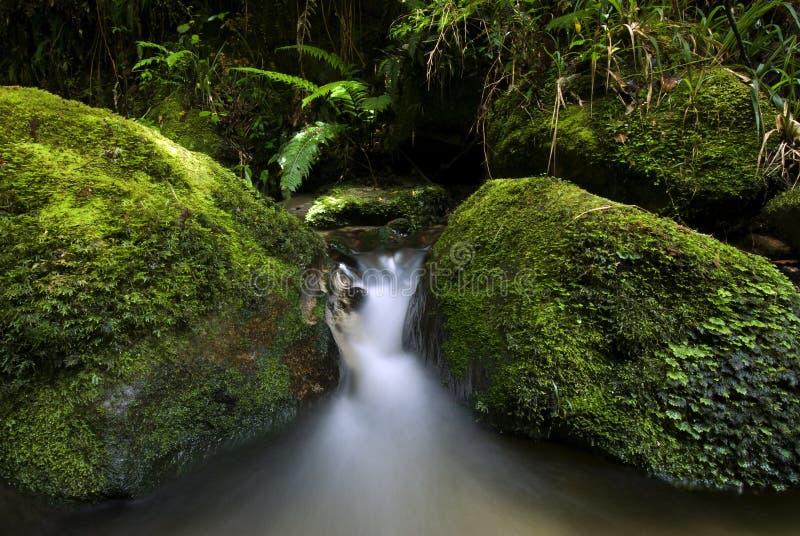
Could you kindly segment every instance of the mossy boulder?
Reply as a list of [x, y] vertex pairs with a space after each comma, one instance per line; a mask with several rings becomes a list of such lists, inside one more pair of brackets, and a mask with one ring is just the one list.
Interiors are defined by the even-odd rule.
[[796, 251], [800, 252], [800, 187], [796, 187], [778, 195], [768, 202], [764, 210], [764, 215], [769, 226], [780, 236], [789, 242]]
[[184, 149], [150, 129], [110, 113], [32, 89], [0, 88], [0, 109], [4, 127], [0, 135], [0, 477], [23, 490], [57, 497], [83, 499], [137, 494], [219, 446], [276, 428], [292, 417], [300, 400], [334, 382], [336, 371], [319, 305], [301, 295], [301, 271], [324, 257], [322, 240], [279, 206], [259, 195], [207, 156]]
[[[554, 174], [566, 178], [595, 193], [626, 203], [631, 203], [694, 223], [712, 227], [736, 221], [757, 211], [763, 203], [764, 183], [757, 170], [760, 140], [757, 135], [750, 87], [725, 69], [710, 69], [695, 74], [691, 85], [688, 79], [667, 90], [665, 85], [654, 91], [648, 106], [646, 88], [641, 89], [628, 106], [617, 94], [591, 98], [587, 93], [579, 103], [571, 103], [559, 111]], [[489, 137], [491, 170], [495, 176], [512, 177], [544, 173], [547, 169], [553, 135], [551, 130], [555, 87], [543, 93], [539, 106], [527, 101], [520, 92], [509, 93], [497, 102], [490, 117]], [[573, 92], [566, 83], [564, 92], [567, 96], [582, 93], [577, 86]], [[762, 99], [763, 109], [770, 106]]]
[[433, 251], [434, 287], [444, 328], [443, 360], [457, 381], [471, 385], [475, 406], [500, 428], [534, 437], [564, 438], [591, 446], [667, 480], [690, 486], [786, 488], [800, 483], [800, 293], [762, 257], [747, 254], [640, 209], [607, 201], [559, 179], [541, 178], [490, 181], [454, 211]]
[[421, 227], [442, 222], [449, 205], [447, 192], [440, 185], [424, 185], [381, 188], [376, 187], [349, 185], [335, 187], [316, 198], [305, 216], [305, 222], [318, 229], [328, 229], [353, 225], [380, 226], [402, 217], [407, 223], [407, 231], [413, 231]]

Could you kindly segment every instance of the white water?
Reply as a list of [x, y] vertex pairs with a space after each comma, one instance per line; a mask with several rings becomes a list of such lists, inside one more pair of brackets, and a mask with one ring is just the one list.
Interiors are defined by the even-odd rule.
[[216, 459], [205, 469], [164, 486], [149, 497], [136, 501], [118, 502], [50, 518], [29, 511], [28, 516], [38, 520], [38, 529], [13, 533], [171, 535], [478, 535], [711, 535], [800, 534], [799, 495], [748, 497], [683, 492], [587, 454], [559, 446], [507, 439], [476, 424], [468, 410], [458, 405], [417, 357], [402, 351], [402, 328], [421, 253], [406, 250], [391, 254], [366, 254], [359, 258], [368, 295], [360, 310], [336, 322], [333, 330], [349, 369], [339, 392], [316, 408], [290, 433]]

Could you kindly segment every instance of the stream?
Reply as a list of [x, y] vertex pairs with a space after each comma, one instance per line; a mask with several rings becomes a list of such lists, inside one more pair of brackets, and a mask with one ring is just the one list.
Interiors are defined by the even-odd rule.
[[358, 269], [351, 272], [356, 284], [366, 289], [366, 298], [354, 312], [329, 318], [343, 358], [343, 379], [337, 392], [315, 405], [285, 433], [215, 457], [204, 467], [165, 484], [150, 495], [139, 499], [68, 508], [35, 506], [9, 492], [0, 492], [0, 534], [150, 535], [404, 535], [408, 534], [565, 535], [800, 535], [800, 494], [745, 494], [680, 491], [623, 466], [570, 447], [505, 437], [478, 424], [469, 410], [456, 401], [421, 358], [403, 350], [403, 325], [425, 252], [409, 249], [358, 255]]

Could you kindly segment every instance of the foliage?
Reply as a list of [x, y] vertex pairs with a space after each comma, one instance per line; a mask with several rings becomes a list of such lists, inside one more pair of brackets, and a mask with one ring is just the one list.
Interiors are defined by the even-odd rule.
[[[530, 0], [519, 2], [508, 2], [501, 0], [437, 0], [428, 2], [408, 2], [408, 12], [394, 22], [389, 33], [394, 43], [381, 67], [393, 97], [398, 101], [404, 83], [415, 83], [420, 68], [428, 85], [443, 88], [457, 79], [476, 78], [483, 80], [483, 90], [476, 114], [478, 130], [483, 131], [487, 111], [496, 97], [505, 87], [512, 86], [518, 75], [532, 69], [536, 71], [544, 60], [542, 42], [545, 37], [538, 24], [541, 15], [549, 9], [541, 3]], [[418, 113], [413, 103], [409, 103], [407, 113]]]
[[[306, 94], [301, 103], [301, 109], [306, 110], [313, 104], [322, 103], [313, 115], [323, 119], [310, 122], [283, 144], [272, 160], [281, 166], [281, 191], [287, 196], [296, 191], [308, 176], [321, 153], [320, 148], [341, 137], [362, 134], [371, 129], [379, 112], [386, 110], [392, 101], [388, 95], [370, 97], [367, 84], [359, 80], [338, 80], [320, 86], [300, 76], [248, 67], [242, 67], [235, 70], [254, 76], [264, 77], [273, 81], [289, 85]], [[295, 47], [283, 47], [283, 50], [295, 50], [325, 63], [340, 74], [346, 75], [353, 72], [353, 67], [346, 64], [338, 55], [307, 45], [299, 45]], [[352, 145], [360, 146], [363, 153], [363, 143], [349, 139]]]
[[[763, 163], [767, 174], [779, 175], [789, 189], [796, 188], [800, 182], [800, 124], [789, 111], [789, 102], [784, 100], [784, 107], [782, 112], [776, 116], [775, 128], [765, 133], [759, 156], [759, 164]], [[778, 137], [778, 146], [771, 150], [771, 154], [767, 154], [768, 143], [774, 134]]]
[[312, 165], [318, 160], [321, 147], [336, 138], [342, 127], [338, 124], [332, 124], [319, 121], [312, 124], [307, 125], [293, 136], [281, 149], [280, 153], [276, 154], [274, 158], [282, 169], [281, 182], [282, 191], [295, 192], [300, 186], [304, 178], [310, 174]]
[[[181, 90], [187, 87], [192, 88], [198, 95], [202, 108], [209, 111], [212, 121], [216, 123], [224, 109], [217, 93], [217, 87], [222, 85], [224, 76], [223, 68], [224, 56], [222, 51], [224, 44], [216, 51], [206, 55], [206, 48], [201, 38], [201, 26], [193, 19], [177, 27], [179, 38], [173, 50], [160, 44], [140, 40], [136, 44], [140, 60], [131, 68], [135, 72], [139, 72], [143, 85], [156, 84], [156, 94], [167, 94], [176, 89]], [[219, 13], [208, 18], [205, 23], [223, 22], [228, 13]], [[148, 50], [152, 55], [144, 56]]]
[[445, 330], [444, 359], [460, 380], [472, 383], [475, 397], [488, 411], [490, 420], [500, 428], [536, 437], [557, 436], [593, 446], [662, 478], [687, 485], [719, 487], [767, 487], [782, 489], [800, 482], [800, 452], [798, 438], [800, 367], [800, 296], [794, 286], [763, 258], [746, 254], [639, 209], [610, 202], [553, 178], [490, 181], [455, 211], [433, 252], [434, 282]]

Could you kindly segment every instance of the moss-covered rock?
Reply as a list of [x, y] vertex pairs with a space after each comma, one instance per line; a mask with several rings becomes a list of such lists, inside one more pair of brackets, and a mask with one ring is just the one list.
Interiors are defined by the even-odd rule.
[[20, 488], [57, 497], [80, 498], [136, 494], [220, 445], [276, 427], [291, 417], [299, 400], [331, 383], [336, 367], [327, 350], [328, 330], [320, 319], [321, 305], [301, 298], [301, 271], [324, 256], [321, 240], [278, 205], [266, 200], [208, 157], [188, 151], [147, 128], [110, 113], [32, 89], [0, 88], [0, 110], [4, 127], [0, 135], [0, 476]]
[[597, 197], [561, 180], [543, 178], [490, 181], [451, 214], [448, 227], [433, 249], [434, 285], [444, 326], [443, 359], [457, 380], [473, 384], [475, 406], [501, 428], [537, 437], [554, 436], [585, 443], [658, 476], [681, 484], [713, 487], [742, 486], [782, 488], [800, 483], [800, 293], [762, 257], [749, 255], [660, 217]]
[[800, 252], [800, 187], [796, 187], [778, 195], [768, 202], [764, 210], [764, 215], [768, 224], [776, 233], [789, 242], [796, 251]]
[[[585, 94], [581, 103], [569, 104], [559, 112], [554, 174], [568, 179], [593, 192], [621, 202], [632, 203], [695, 223], [715, 227], [726, 220], [733, 221], [758, 210], [763, 200], [764, 183], [757, 171], [760, 142], [756, 130], [750, 88], [727, 70], [710, 69], [701, 74], [696, 73], [691, 84], [681, 82], [669, 90], [655, 91], [648, 106], [645, 89], [640, 90], [639, 100], [626, 107], [618, 96], [596, 97], [592, 100]], [[542, 105], [526, 104], [521, 93], [515, 92], [500, 98], [490, 117], [489, 142], [491, 149], [491, 167], [495, 176], [525, 176], [546, 172], [552, 139], [553, 95], [543, 94]]]
[[379, 226], [384, 225], [395, 219], [404, 218], [408, 223], [408, 231], [412, 231], [424, 226], [441, 222], [449, 205], [447, 192], [440, 186], [432, 184], [408, 187], [383, 188], [351, 185], [334, 187], [316, 199], [305, 216], [305, 221], [315, 228], [326, 229], [356, 225]]

